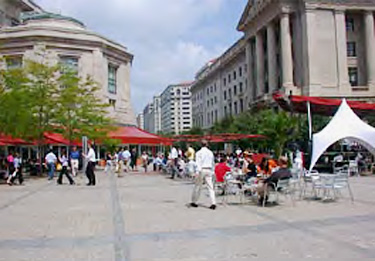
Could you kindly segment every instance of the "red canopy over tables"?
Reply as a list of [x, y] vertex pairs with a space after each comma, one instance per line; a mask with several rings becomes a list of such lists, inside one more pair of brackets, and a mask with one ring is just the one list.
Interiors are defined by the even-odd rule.
[[8, 135], [6, 135], [0, 134], [0, 146], [15, 145], [32, 145], [32, 142], [28, 142], [24, 140], [18, 138], [14, 138]]
[[[308, 108], [307, 104], [310, 103], [311, 112], [315, 114], [330, 116], [334, 114], [337, 110], [337, 108], [341, 105], [342, 101], [341, 99], [332, 99], [316, 97], [300, 96], [293, 95], [287, 96], [277, 93], [273, 95], [274, 100], [278, 103], [281, 108], [287, 111], [295, 112], [300, 113], [308, 113]], [[356, 101], [349, 101], [347, 102], [351, 109], [360, 115], [375, 115], [375, 103], [367, 103]]]
[[191, 142], [195, 142], [200, 141], [204, 139], [210, 142], [215, 143], [227, 142], [236, 140], [245, 139], [262, 139], [266, 138], [266, 137], [262, 135], [244, 134], [224, 133], [225, 134], [205, 135], [182, 135], [174, 136], [172, 140], [176, 142], [180, 141]]
[[44, 141], [45, 144], [50, 144], [48, 145], [56, 144], [69, 145], [80, 146], [82, 142], [78, 141], [74, 141], [70, 142], [67, 138], [66, 140], [63, 135], [59, 133], [45, 133], [44, 136], [45, 140]]
[[169, 145], [171, 144], [171, 140], [145, 131], [133, 126], [125, 126], [121, 127], [118, 127], [118, 129], [114, 131], [112, 131], [109, 135], [110, 138], [120, 140], [122, 144], [132, 144], [155, 145]]

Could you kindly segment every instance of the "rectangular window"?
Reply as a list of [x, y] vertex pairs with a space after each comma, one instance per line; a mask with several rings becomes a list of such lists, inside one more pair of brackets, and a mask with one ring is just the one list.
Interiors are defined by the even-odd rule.
[[239, 67], [239, 76], [242, 77], [242, 67]]
[[60, 64], [62, 67], [62, 71], [64, 72], [68, 71], [73, 72], [78, 72], [78, 66], [79, 60], [77, 57], [67, 56], [61, 56], [60, 59]]
[[349, 81], [352, 87], [353, 86], [358, 86], [358, 69], [355, 67], [350, 67], [349, 70]]
[[6, 63], [7, 69], [12, 69], [21, 68], [23, 63], [23, 59], [22, 56], [13, 56], [11, 57], [6, 57]]
[[227, 114], [227, 106], [224, 106], [224, 115], [226, 118]]
[[219, 121], [218, 120], [218, 112], [219, 111], [215, 110], [215, 122]]
[[112, 65], [108, 65], [108, 92], [114, 94], [118, 93], [117, 92], [117, 67], [116, 67]]
[[229, 89], [228, 92], [229, 99], [231, 99], [232, 96], [231, 89]]
[[210, 103], [208, 99], [207, 102], [207, 107], [209, 107]]
[[244, 104], [243, 99], [240, 99], [240, 112], [242, 113], [244, 110]]
[[346, 30], [349, 32], [353, 32], [355, 31], [355, 27], [354, 18], [352, 17], [347, 17], [346, 20]]
[[228, 99], [227, 98], [227, 93], [228, 92], [224, 91], [224, 100]]
[[234, 110], [236, 116], [238, 113], [237, 102], [234, 102]]
[[347, 42], [347, 56], [350, 57], [354, 57], [358, 56], [356, 54], [356, 43], [354, 42]]
[[223, 85], [226, 86], [226, 78], [224, 78], [223, 81]]
[[216, 92], [217, 91], [216, 82], [214, 85], [214, 91]]
[[217, 103], [217, 97], [215, 95], [214, 99], [216, 105]]
[[233, 80], [236, 80], [237, 76], [237, 74], [235, 70], [233, 73]]
[[238, 86], [234, 85], [234, 90], [233, 88], [234, 95], [237, 95], [237, 87]]
[[211, 86], [210, 89], [211, 93], [213, 93], [213, 86]]
[[209, 95], [209, 88], [207, 88], [207, 95]]
[[229, 73], [228, 78], [228, 83], [231, 83], [231, 75]]
[[109, 103], [114, 109], [116, 105], [116, 100], [112, 99], [109, 99]]

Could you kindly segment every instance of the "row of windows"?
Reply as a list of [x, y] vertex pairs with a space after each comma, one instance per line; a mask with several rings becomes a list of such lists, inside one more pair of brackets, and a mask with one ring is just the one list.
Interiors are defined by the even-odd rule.
[[[223, 80], [223, 85], [226, 86], [228, 82], [228, 84], [230, 84], [232, 79], [232, 75], [233, 75], [233, 80], [236, 80], [237, 78], [237, 70], [234, 70], [232, 74], [230, 74], [232, 73], [228, 74], [227, 79], [225, 76]], [[238, 69], [239, 78], [240, 76], [241, 78], [243, 74], [243, 70], [241, 65]]]

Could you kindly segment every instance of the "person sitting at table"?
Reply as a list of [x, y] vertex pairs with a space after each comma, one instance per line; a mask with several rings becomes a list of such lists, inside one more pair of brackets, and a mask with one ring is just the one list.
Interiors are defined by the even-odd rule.
[[258, 176], [257, 175], [257, 167], [254, 162], [253, 157], [252, 159], [253, 154], [247, 151], [244, 152], [245, 159], [244, 157], [244, 162], [242, 171], [246, 174], [245, 179], [245, 181], [249, 180], [250, 178]]
[[[264, 200], [264, 196], [265, 192], [267, 189], [271, 189], [275, 190], [277, 185], [278, 181], [284, 179], [288, 179], [292, 177], [292, 173], [291, 172], [288, 168], [288, 160], [287, 158], [283, 156], [279, 158], [279, 166], [280, 166], [279, 170], [275, 171], [272, 175], [259, 184], [258, 188], [257, 188], [259, 204], [262, 204]], [[266, 200], [267, 202], [267, 197]]]
[[268, 176], [272, 174], [273, 169], [277, 167], [277, 163], [273, 160], [266, 156], [264, 156], [259, 166], [260, 170], [261, 173]]
[[223, 183], [224, 181], [224, 176], [225, 178], [226, 173], [231, 171], [231, 168], [227, 165], [227, 161], [226, 157], [221, 157], [220, 159], [220, 163], [217, 164], [215, 168], [215, 170], [216, 182]]

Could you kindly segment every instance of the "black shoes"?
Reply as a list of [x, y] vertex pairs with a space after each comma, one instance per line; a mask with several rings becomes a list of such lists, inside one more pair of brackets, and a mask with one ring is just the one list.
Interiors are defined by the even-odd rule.
[[190, 205], [188, 206], [195, 208], [197, 208], [199, 206], [195, 203], [190, 203]]
[[212, 205], [209, 207], [211, 210], [215, 210], [216, 209], [216, 205]]

